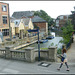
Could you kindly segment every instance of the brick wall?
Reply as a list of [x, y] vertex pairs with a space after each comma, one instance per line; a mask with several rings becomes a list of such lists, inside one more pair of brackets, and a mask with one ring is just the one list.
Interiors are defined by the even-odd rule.
[[36, 23], [34, 22], [33, 24], [38, 26], [40, 29], [40, 31], [44, 29], [45, 32], [46, 30], [46, 22], [40, 22]]

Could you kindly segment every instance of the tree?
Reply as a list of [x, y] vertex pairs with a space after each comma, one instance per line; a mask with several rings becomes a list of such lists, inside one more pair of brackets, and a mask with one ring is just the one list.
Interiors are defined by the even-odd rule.
[[36, 16], [38, 16], [42, 18], [48, 22], [48, 28], [52, 25], [54, 25], [53, 18], [52, 18], [43, 10], [39, 10], [41, 11], [35, 11], [34, 14]]
[[64, 40], [62, 41], [66, 44], [70, 42], [69, 41], [71, 40], [72, 33], [74, 30], [73, 31], [73, 26], [71, 22], [72, 21], [67, 21], [66, 24], [66, 26], [62, 28], [63, 35], [62, 36]]

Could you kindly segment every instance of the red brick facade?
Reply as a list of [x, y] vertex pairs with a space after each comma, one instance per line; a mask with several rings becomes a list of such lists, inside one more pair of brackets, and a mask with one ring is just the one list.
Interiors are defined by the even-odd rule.
[[4, 37], [5, 36], [9, 35], [9, 31], [8, 33], [9, 29], [9, 4], [1, 2], [0, 3], [0, 29], [3, 33]]
[[[68, 19], [69, 19], [67, 15], [62, 15], [60, 16], [59, 16], [59, 28], [63, 27]], [[62, 16], [64, 17], [62, 19], [60, 18]]]
[[[0, 27], [2, 28], [3, 27], [4, 28], [4, 27], [9, 27], [9, 18], [8, 18], [8, 4], [0, 2], [0, 20], [1, 22], [0, 22]], [[3, 24], [3, 19], [2, 19], [2, 16], [7, 16], [7, 24]], [[2, 7], [4, 5], [6, 6], [6, 11], [2, 11]], [[3, 26], [5, 26], [3, 27]]]
[[40, 29], [40, 31], [46, 31], [46, 22], [37, 22], [39, 23], [35, 22], [33, 24], [38, 26]]

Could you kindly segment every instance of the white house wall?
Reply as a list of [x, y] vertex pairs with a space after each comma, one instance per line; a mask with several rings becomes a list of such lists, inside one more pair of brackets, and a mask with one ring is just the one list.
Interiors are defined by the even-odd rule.
[[10, 25], [12, 29], [12, 35], [15, 35], [15, 24], [14, 23], [10, 23]]
[[20, 21], [19, 27], [19, 31], [23, 29], [24, 29], [24, 24], [21, 22]]
[[30, 19], [29, 25], [29, 29], [34, 29], [34, 27], [32, 21]]

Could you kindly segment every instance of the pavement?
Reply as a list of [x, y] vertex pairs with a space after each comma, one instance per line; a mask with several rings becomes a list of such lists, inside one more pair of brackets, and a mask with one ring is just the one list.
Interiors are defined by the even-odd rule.
[[41, 62], [40, 60], [40, 62], [30, 63], [22, 61], [11, 60], [3, 59], [0, 58], [0, 74], [75, 74], [75, 63], [68, 63], [70, 68], [70, 69], [69, 73], [67, 70], [66, 72], [66, 67], [64, 64], [60, 71], [57, 70], [58, 66], [59, 68], [60, 63], [55, 63], [42, 61], [48, 64], [52, 64], [47, 67], [39, 66], [38, 64], [42, 63]]
[[67, 53], [68, 62], [73, 63], [75, 63], [75, 34], [74, 37], [74, 42], [72, 43], [70, 48]]
[[[30, 63], [22, 61], [14, 60], [10, 60], [2, 58], [0, 58], [0, 74], [68, 74], [66, 75], [71, 74], [75, 74], [75, 34], [74, 37], [74, 43], [72, 43], [71, 47], [68, 51], [67, 53], [68, 63], [70, 70], [71, 71], [66, 71], [66, 68], [65, 63], [59, 72], [57, 69], [60, 65], [60, 63], [55, 62], [51, 63], [53, 62], [43, 61], [37, 61], [33, 63]], [[48, 67], [40, 66], [39, 65], [41, 62], [45, 62], [46, 64], [50, 64]]]

